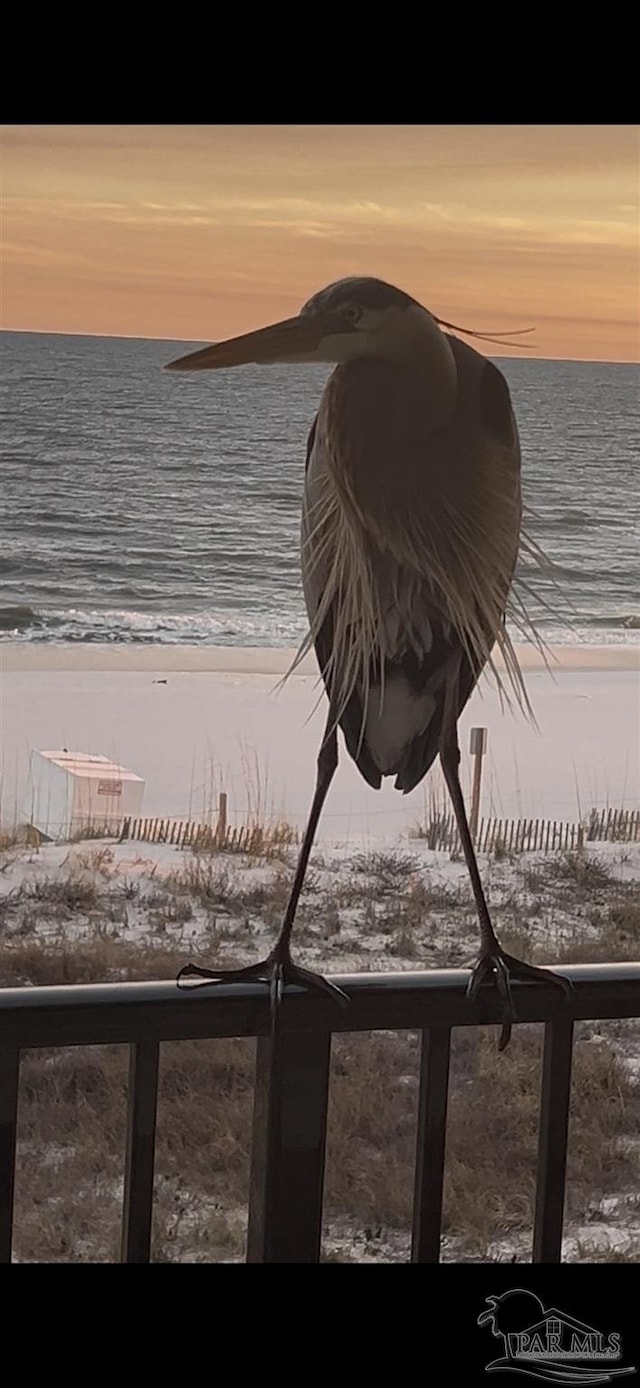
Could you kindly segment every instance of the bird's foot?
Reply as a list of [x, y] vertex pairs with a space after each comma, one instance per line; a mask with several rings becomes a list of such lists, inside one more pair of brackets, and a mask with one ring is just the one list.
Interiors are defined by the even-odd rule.
[[561, 988], [568, 999], [571, 995], [573, 987], [569, 980], [547, 968], [536, 967], [509, 955], [497, 942], [483, 952], [472, 972], [467, 991], [467, 997], [474, 999], [483, 983], [496, 984], [504, 1003], [504, 1018], [498, 1048], [501, 1051], [505, 1049], [511, 1037], [512, 1023], [517, 1020], [511, 985], [512, 981], [530, 983], [554, 984]]
[[193, 964], [186, 965], [179, 973], [177, 981], [179, 985], [186, 980], [201, 980], [200, 986], [252, 981], [264, 982], [269, 988], [271, 1018], [274, 1028], [286, 985], [296, 985], [306, 990], [327, 995], [344, 1007], [349, 1005], [350, 999], [344, 991], [321, 975], [303, 968], [293, 962], [288, 950], [276, 948], [262, 961], [236, 970], [209, 970]]

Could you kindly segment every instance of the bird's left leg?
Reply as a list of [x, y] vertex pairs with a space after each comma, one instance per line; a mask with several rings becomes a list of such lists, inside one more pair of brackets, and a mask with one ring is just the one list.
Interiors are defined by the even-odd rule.
[[305, 988], [325, 993], [345, 1006], [349, 1003], [349, 998], [342, 990], [322, 976], [296, 965], [291, 958], [290, 943], [299, 898], [303, 887], [308, 863], [322, 809], [338, 763], [337, 729], [334, 711], [330, 709], [322, 744], [318, 755], [316, 785], [310, 813], [282, 926], [277, 941], [267, 958], [259, 963], [235, 970], [209, 970], [190, 964], [180, 971], [179, 979], [198, 977], [211, 983], [259, 980], [269, 984], [272, 1017], [274, 1025], [284, 988], [287, 983], [297, 984]]
[[451, 718], [444, 728], [440, 751], [441, 765], [454, 810], [457, 825], [478, 914], [481, 942], [479, 959], [473, 970], [468, 989], [468, 996], [474, 998], [483, 982], [496, 982], [505, 1005], [504, 1018], [498, 1049], [503, 1050], [509, 1042], [512, 1022], [517, 1019], [511, 987], [512, 980], [528, 982], [556, 983], [569, 996], [572, 990], [570, 982], [548, 969], [535, 967], [508, 954], [499, 943], [492, 924], [483, 888], [472, 838], [468, 822], [459, 776], [460, 753], [456, 722]]

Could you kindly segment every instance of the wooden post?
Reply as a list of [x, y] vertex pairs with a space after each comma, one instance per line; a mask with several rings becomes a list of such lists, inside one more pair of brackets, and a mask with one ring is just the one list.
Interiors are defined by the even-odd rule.
[[480, 727], [470, 729], [470, 752], [474, 759], [471, 811], [470, 816], [470, 831], [474, 841], [476, 837], [479, 814], [482, 768], [482, 759], [487, 747], [487, 728]]
[[220, 792], [219, 799], [219, 811], [218, 822], [216, 832], [216, 837], [220, 846], [224, 848], [227, 832], [227, 794], [224, 792]]

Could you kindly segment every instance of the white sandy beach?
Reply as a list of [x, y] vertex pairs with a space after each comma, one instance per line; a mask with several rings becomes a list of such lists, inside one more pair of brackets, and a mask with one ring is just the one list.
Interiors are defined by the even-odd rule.
[[[231, 814], [241, 821], [258, 794], [269, 813], [303, 824], [313, 787], [316, 756], [324, 713], [313, 656], [276, 693], [276, 686], [294, 654], [287, 650], [227, 647], [70, 645], [6, 642], [0, 650], [2, 783], [1, 817], [4, 825], [28, 817], [30, 751], [59, 748], [104, 754], [139, 774], [146, 782], [143, 810], [146, 815], [201, 817], [216, 806], [219, 789], [228, 791]], [[595, 806], [637, 808], [640, 803], [640, 650], [630, 644], [622, 647], [557, 647], [550, 672], [537, 651], [526, 647], [520, 654], [539, 729], [532, 728], [519, 713], [503, 712], [489, 681], [482, 681], [461, 719], [461, 743], [467, 780], [469, 728], [484, 725], [489, 731], [481, 811], [487, 814], [541, 816], [575, 820]], [[424, 812], [425, 786], [401, 797], [389, 779], [378, 794], [366, 786], [344, 752], [323, 819], [322, 838], [336, 842], [356, 838], [368, 841], [408, 833]], [[442, 794], [437, 772], [424, 784]]]
[[[0, 645], [0, 671], [93, 671], [210, 672], [284, 675], [294, 658], [295, 648], [189, 645], [68, 643], [6, 642]], [[532, 645], [517, 647], [519, 662], [523, 670], [560, 672], [579, 671], [634, 671], [640, 674], [640, 634], [637, 641], [619, 645], [588, 646], [584, 645], [549, 647], [546, 657]], [[317, 663], [313, 651], [300, 664], [297, 673], [318, 675]], [[500, 657], [496, 652], [496, 664], [501, 667]]]

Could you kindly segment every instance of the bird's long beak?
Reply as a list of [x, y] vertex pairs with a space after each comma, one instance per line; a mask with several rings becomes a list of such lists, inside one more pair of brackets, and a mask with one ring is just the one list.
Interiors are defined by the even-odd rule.
[[311, 316], [298, 316], [193, 352], [168, 364], [164, 369], [172, 371], [217, 370], [247, 364], [288, 363], [321, 360], [315, 355], [323, 338], [336, 329], [335, 320], [331, 315], [315, 314]]

